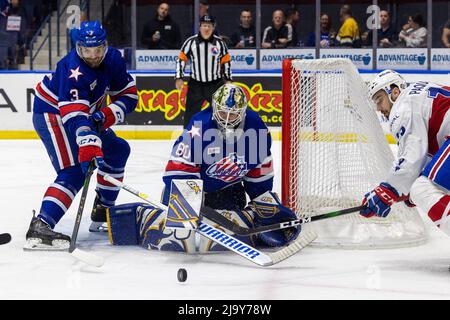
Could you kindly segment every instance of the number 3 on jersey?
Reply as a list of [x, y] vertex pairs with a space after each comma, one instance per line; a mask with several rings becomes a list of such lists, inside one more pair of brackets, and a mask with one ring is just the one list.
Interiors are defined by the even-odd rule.
[[78, 89], [71, 89], [70, 91], [71, 97], [71, 101], [74, 101], [79, 100], [79, 96]]

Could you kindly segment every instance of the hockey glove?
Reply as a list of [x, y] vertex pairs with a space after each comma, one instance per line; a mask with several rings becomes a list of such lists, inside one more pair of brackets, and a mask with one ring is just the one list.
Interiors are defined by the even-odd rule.
[[87, 173], [89, 165], [92, 160], [95, 160], [97, 166], [103, 166], [103, 162], [102, 142], [96, 132], [89, 130], [78, 132], [76, 141], [79, 147], [78, 160], [81, 166], [83, 173]]
[[124, 121], [124, 113], [123, 109], [113, 103], [103, 108], [99, 111], [94, 112], [91, 117], [96, 123], [100, 124], [103, 130], [105, 130], [113, 125], [121, 123]]
[[[272, 192], [267, 192], [259, 196], [249, 203], [247, 210], [252, 210], [254, 213], [254, 223], [256, 227], [284, 222], [297, 219], [295, 213], [281, 203], [276, 193]], [[259, 241], [268, 246], [273, 247], [278, 247], [286, 245], [297, 238], [301, 230], [301, 226], [299, 225], [294, 227], [261, 233], [258, 236]]]
[[401, 200], [397, 191], [389, 184], [383, 181], [380, 185], [370, 192], [366, 194], [363, 200], [362, 204], [367, 207], [359, 213], [367, 218], [372, 217], [375, 215], [379, 217], [386, 217], [390, 213], [391, 207], [393, 204]]

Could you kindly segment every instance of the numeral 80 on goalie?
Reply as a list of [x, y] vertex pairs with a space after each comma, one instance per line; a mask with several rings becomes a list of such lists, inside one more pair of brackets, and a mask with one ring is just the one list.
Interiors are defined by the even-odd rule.
[[175, 152], [176, 156], [182, 157], [186, 159], [189, 159], [190, 157], [190, 146], [183, 143], [179, 143], [179, 144]]

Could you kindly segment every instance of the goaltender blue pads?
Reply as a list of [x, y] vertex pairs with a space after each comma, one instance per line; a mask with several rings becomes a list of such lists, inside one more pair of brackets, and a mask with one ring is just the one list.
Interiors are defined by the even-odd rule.
[[202, 180], [172, 180], [171, 190], [166, 221], [166, 227], [174, 229], [184, 229], [193, 230], [198, 228], [200, 211], [202, 204], [203, 188], [203, 184]]
[[[297, 219], [295, 213], [281, 203], [276, 193], [272, 192], [266, 192], [253, 200], [245, 210], [254, 212], [254, 223], [256, 227], [284, 222]], [[273, 247], [278, 247], [286, 245], [297, 238], [301, 231], [301, 225], [299, 225], [294, 227], [262, 233], [258, 235], [258, 239], [261, 244]]]

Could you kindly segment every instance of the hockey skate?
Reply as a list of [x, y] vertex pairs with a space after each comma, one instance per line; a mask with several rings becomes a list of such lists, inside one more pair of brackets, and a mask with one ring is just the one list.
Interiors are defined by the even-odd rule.
[[98, 195], [97, 195], [94, 201], [93, 209], [92, 210], [91, 215], [91, 219], [92, 221], [90, 226], [89, 229], [90, 232], [108, 232], [108, 228], [107, 224], [106, 213], [107, 207], [103, 206], [99, 201], [99, 199]]
[[54, 232], [49, 225], [40, 219], [35, 216], [35, 211], [33, 211], [33, 216], [28, 230], [26, 236], [26, 242], [24, 246], [24, 251], [68, 251], [70, 244], [70, 237], [61, 233]]

